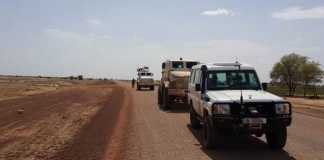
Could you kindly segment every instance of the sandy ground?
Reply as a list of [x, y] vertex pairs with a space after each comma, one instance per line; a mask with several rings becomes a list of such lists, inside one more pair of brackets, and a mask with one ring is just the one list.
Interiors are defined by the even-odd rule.
[[314, 99], [296, 98], [286, 98], [287, 100], [291, 102], [294, 108], [294, 111], [297, 113], [313, 116], [313, 117], [324, 118], [324, 100], [322, 99]]
[[57, 78], [49, 78], [27, 77], [5, 76], [0, 75], [0, 100], [11, 99], [42, 93], [43, 93], [60, 89], [73, 86], [77, 84], [80, 84], [89, 83], [89, 81], [79, 81], [75, 80], [73, 81]]
[[[106, 82], [100, 82], [89, 85], [76, 85], [71, 87], [58, 89], [59, 90], [38, 93], [33, 95], [10, 99], [0, 101], [0, 159], [11, 160], [16, 160], [21, 159], [25, 160], [32, 159], [56, 159], [56, 154], [62, 150], [68, 150], [69, 146], [73, 146], [76, 138], [78, 142], [85, 142], [79, 140], [82, 132], [88, 126], [95, 122], [97, 126], [101, 123], [97, 124], [94, 117], [98, 117], [113, 100], [112, 93], [121, 90], [113, 84]], [[106, 142], [102, 141], [103, 145], [91, 145], [102, 149], [106, 146]], [[90, 129], [94, 132], [99, 132], [95, 129]], [[93, 152], [96, 156], [101, 154]], [[105, 126], [101, 128], [110, 128]], [[93, 137], [97, 137], [94, 133]], [[64, 153], [59, 155], [65, 155]]]
[[285, 98], [294, 104], [296, 105], [303, 106], [313, 107], [324, 108], [324, 99], [313, 99], [297, 98], [293, 98], [287, 97], [289, 98]]
[[[161, 111], [156, 102], [157, 91], [137, 91], [131, 88], [129, 83], [121, 82], [115, 84], [104, 82], [91, 84], [75, 85], [37, 94], [10, 99], [0, 101], [0, 159], [7, 160], [43, 159], [66, 160], [89, 160], [114, 159], [119, 160], [186, 159], [212, 159], [216, 160], [227, 159], [267, 159], [271, 160], [316, 159], [324, 159], [324, 141], [323, 137], [324, 129], [324, 119], [321, 113], [317, 116], [304, 110], [299, 110], [293, 114], [293, 124], [288, 130], [288, 139], [286, 147], [281, 151], [273, 151], [269, 149], [263, 137], [259, 138], [253, 137], [235, 137], [228, 139], [223, 148], [215, 150], [205, 150], [201, 145], [200, 131], [191, 129], [189, 125], [189, 118], [186, 106], [176, 105], [169, 111]], [[22, 112], [18, 111], [23, 108]]]

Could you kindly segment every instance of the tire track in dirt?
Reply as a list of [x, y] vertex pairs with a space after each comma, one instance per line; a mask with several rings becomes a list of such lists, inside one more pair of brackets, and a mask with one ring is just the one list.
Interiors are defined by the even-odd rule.
[[[112, 90], [117, 86], [110, 83], [97, 83], [93, 85], [86, 84], [53, 92], [45, 93], [16, 99], [0, 101], [0, 107], [5, 114], [1, 114], [0, 118], [1, 122], [0, 129], [0, 160], [4, 159], [5, 160], [36, 159], [38, 160], [49, 159], [58, 152], [62, 151], [65, 146], [72, 144], [74, 137], [78, 137], [78, 134], [82, 128], [91, 122], [92, 118], [96, 116], [112, 99]], [[24, 106], [25, 110], [22, 114], [17, 114], [16, 109]]]
[[122, 159], [122, 153], [124, 149], [125, 151], [127, 144], [128, 146], [127, 139], [130, 135], [129, 134], [129, 128], [131, 124], [131, 121], [133, 121], [133, 113], [134, 115], [133, 108], [134, 110], [133, 98], [131, 94], [130, 95], [131, 90], [127, 87], [123, 86], [124, 92], [124, 100], [121, 106], [119, 107], [123, 107], [119, 113], [117, 122], [113, 131], [111, 135], [111, 137], [106, 148], [105, 154], [104, 155], [103, 160], [118, 160]]
[[[125, 95], [126, 94], [124, 88], [117, 86], [113, 88], [112, 96], [111, 100], [104, 102], [104, 105], [91, 120], [88, 124], [86, 124], [74, 138], [72, 142], [64, 147], [61, 151], [57, 152], [54, 156], [48, 159], [55, 160], [90, 160], [88, 159], [97, 160], [107, 158], [118, 157], [118, 151], [119, 147], [123, 141], [123, 130], [122, 126], [128, 123], [124, 122], [130, 117], [127, 116], [130, 112], [125, 111], [121, 112], [125, 106], [124, 104], [127, 103], [127, 107], [129, 103]], [[120, 115], [124, 115], [121, 118]]]

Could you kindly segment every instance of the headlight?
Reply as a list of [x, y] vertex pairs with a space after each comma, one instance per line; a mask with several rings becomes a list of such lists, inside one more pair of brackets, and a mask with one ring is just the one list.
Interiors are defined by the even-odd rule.
[[214, 104], [213, 107], [213, 113], [216, 114], [220, 114], [229, 115], [230, 113], [230, 105], [228, 104]]
[[288, 103], [277, 103], [279, 104], [275, 104], [275, 108], [276, 114], [289, 114], [290, 112], [290, 104]]
[[166, 88], [170, 87], [169, 86], [169, 81], [165, 81], [164, 83]]

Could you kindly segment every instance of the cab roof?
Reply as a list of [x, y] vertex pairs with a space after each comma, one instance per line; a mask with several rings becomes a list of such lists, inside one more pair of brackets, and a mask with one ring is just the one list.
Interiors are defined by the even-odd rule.
[[164, 62], [193, 62], [200, 63], [198, 61], [190, 60], [167, 60]]
[[201, 68], [204, 64], [207, 68], [207, 70], [236, 70], [240, 67], [241, 70], [255, 70], [255, 68], [250, 65], [246, 64], [242, 64], [238, 62], [233, 62], [235, 63], [231, 62], [230, 63], [224, 62], [226, 63], [211, 63], [205, 64], [203, 63], [193, 66], [192, 69], [196, 69]]

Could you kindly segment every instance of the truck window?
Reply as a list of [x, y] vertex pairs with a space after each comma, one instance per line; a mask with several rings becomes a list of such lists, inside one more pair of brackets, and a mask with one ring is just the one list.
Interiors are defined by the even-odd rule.
[[183, 62], [172, 62], [172, 68], [177, 69], [184, 68], [184, 66]]
[[201, 78], [201, 72], [198, 68], [195, 73], [195, 84], [200, 84]]
[[211, 71], [208, 73], [207, 80], [207, 86], [209, 90], [233, 90], [246, 89], [257, 90], [261, 89], [260, 84], [256, 75], [255, 71], [246, 70], [243, 70], [239, 71]]
[[192, 83], [194, 83], [195, 71], [196, 70], [192, 70], [191, 72], [190, 79], [190, 83], [194, 84]]
[[162, 69], [165, 69], [165, 63], [162, 63]]
[[193, 66], [199, 64], [196, 62], [186, 62], [186, 68], [187, 68], [191, 69]]
[[253, 74], [254, 73], [249, 73], [248, 77], [249, 81], [251, 84], [252, 85], [257, 86], [258, 84], [257, 85], [258, 81], [256, 78]]

